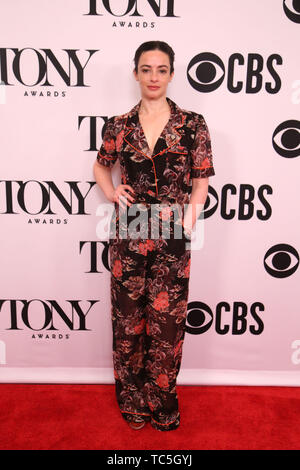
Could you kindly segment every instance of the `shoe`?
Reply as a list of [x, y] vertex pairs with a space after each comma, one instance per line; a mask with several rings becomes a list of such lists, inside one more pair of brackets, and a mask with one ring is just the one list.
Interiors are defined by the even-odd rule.
[[133, 421], [131, 421], [128, 423], [131, 428], [137, 430], [142, 429], [145, 425], [146, 423], [144, 419], [139, 417], [135, 417]]

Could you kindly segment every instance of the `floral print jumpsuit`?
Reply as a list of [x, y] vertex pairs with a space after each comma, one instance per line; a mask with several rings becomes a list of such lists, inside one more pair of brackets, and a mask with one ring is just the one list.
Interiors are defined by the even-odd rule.
[[[132, 220], [128, 208], [122, 209], [116, 202], [110, 229], [109, 250], [111, 274], [111, 306], [113, 333], [113, 357], [116, 397], [123, 418], [129, 421], [141, 416], [155, 428], [162, 431], [177, 429], [180, 422], [176, 381], [181, 362], [187, 307], [191, 253], [185, 242], [190, 240], [185, 236], [175, 238], [174, 231], [178, 220], [168, 208], [174, 203], [182, 207], [188, 204], [192, 188], [192, 178], [206, 178], [215, 174], [213, 163], [209, 131], [202, 115], [179, 108], [171, 99], [167, 98], [171, 111], [170, 118], [156, 143], [152, 156], [138, 114], [141, 101], [126, 114], [109, 118], [105, 123], [102, 144], [97, 156], [98, 162], [111, 169], [118, 158], [120, 164], [122, 184], [130, 184], [135, 192], [135, 202], [140, 211], [148, 211], [148, 226], [145, 237], [118, 236], [123, 225], [121, 213], [127, 212], [127, 224]], [[167, 218], [170, 223], [170, 238], [151, 238], [150, 227], [156, 223], [160, 229]], [[154, 204], [164, 204], [158, 218], [151, 218], [150, 207]], [[112, 232], [112, 221], [116, 230]]]

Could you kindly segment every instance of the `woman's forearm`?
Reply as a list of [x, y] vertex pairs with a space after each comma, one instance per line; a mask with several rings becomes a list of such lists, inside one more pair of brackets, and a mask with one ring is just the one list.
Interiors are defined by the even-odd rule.
[[115, 188], [112, 181], [111, 170], [110, 168], [106, 167], [105, 166], [98, 163], [98, 161], [95, 161], [94, 166], [94, 175], [96, 182], [102, 190], [106, 197], [109, 201], [113, 202], [113, 193], [115, 190]]
[[185, 230], [190, 233], [193, 229], [197, 220], [199, 217], [204, 207], [208, 192], [208, 178], [204, 178], [198, 179], [194, 178], [193, 181], [192, 193], [191, 194], [188, 206], [184, 213], [184, 222], [183, 222]]

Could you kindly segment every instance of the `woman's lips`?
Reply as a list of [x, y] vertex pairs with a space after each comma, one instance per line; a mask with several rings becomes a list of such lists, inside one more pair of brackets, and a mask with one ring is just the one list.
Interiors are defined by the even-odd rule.
[[159, 87], [157, 86], [148, 86], [149, 89], [154, 90], [159, 89]]

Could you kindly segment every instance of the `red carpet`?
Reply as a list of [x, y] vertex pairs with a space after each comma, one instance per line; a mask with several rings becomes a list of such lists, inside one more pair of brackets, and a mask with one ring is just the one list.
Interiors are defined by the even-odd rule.
[[114, 450], [136, 449], [153, 450], [161, 449], [165, 450], [214, 449], [224, 450], [285, 449], [295, 450], [300, 448], [300, 389], [292, 387], [178, 386], [179, 401], [181, 414], [181, 424], [175, 431], [165, 432], [155, 431], [149, 423], [141, 431], [132, 430], [123, 419], [117, 407], [113, 385], [4, 384], [0, 384], [1, 397], [0, 434], [0, 450], [95, 450], [99, 449]]

